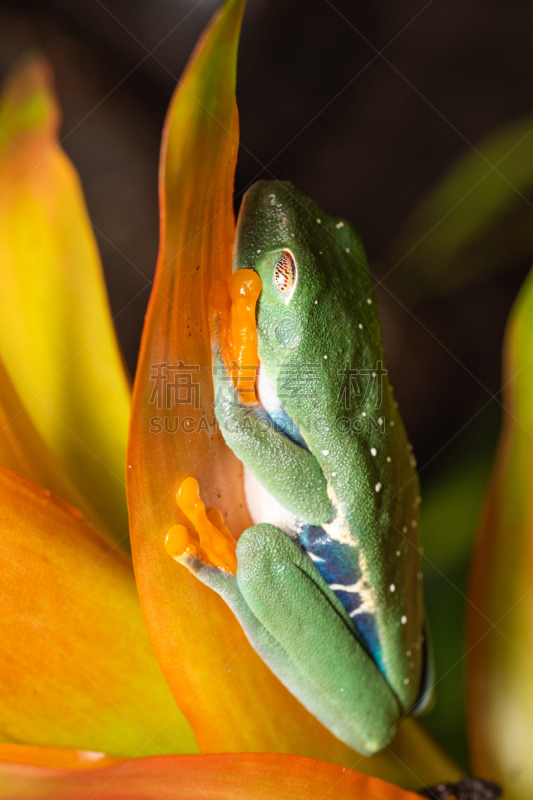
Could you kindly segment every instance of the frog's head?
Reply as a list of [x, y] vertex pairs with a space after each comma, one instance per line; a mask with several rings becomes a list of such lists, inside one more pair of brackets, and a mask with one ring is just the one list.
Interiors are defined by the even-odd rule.
[[245, 195], [239, 216], [234, 257], [234, 269], [254, 269], [263, 282], [257, 313], [258, 348], [259, 359], [275, 383], [279, 368], [290, 362], [318, 362], [327, 357], [337, 364], [352, 356], [355, 348], [372, 334], [379, 338], [379, 329], [365, 255], [359, 238], [347, 222], [328, 216], [289, 182], [259, 181], [251, 187]]

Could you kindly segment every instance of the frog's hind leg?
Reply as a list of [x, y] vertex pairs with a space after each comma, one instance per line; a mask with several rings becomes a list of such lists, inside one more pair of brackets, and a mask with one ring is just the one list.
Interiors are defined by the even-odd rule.
[[[167, 536], [167, 550], [181, 564], [186, 567], [201, 581], [220, 595], [235, 614], [253, 648], [290, 692], [335, 735], [363, 754], [370, 755], [383, 747], [391, 740], [400, 713], [397, 699], [353, 633], [346, 612], [300, 547], [281, 530], [271, 525], [262, 524], [251, 527], [242, 534], [237, 545], [237, 574], [226, 568], [215, 564], [211, 554], [219, 551], [219, 544], [230, 543], [226, 533], [216, 525], [202, 545], [188, 535], [184, 538], [185, 526], [178, 526], [178, 535]], [[208, 522], [220, 522], [216, 514], [207, 516], [202, 503], [198, 513], [189, 507], [190, 517], [198, 531]], [[218, 544], [211, 539], [212, 534], [219, 540]]]

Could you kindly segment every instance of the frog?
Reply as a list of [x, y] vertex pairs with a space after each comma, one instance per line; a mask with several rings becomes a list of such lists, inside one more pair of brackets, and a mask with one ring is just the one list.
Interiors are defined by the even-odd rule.
[[232, 278], [213, 287], [210, 308], [216, 419], [226, 443], [243, 463], [246, 498], [253, 523], [235, 540], [218, 511], [206, 512], [195, 478], [187, 478], [178, 491], [177, 500], [201, 537], [195, 541], [183, 526], [174, 527], [166, 540], [169, 553], [224, 599], [239, 621], [252, 647], [291, 693], [336, 737], [363, 755], [371, 756], [388, 745], [405, 715], [426, 712], [433, 702], [433, 664], [424, 608], [418, 532], [420, 492], [416, 463], [386, 371], [378, 312], [365, 252], [359, 235], [347, 220], [331, 216], [287, 181], [258, 181], [245, 193], [237, 221]]

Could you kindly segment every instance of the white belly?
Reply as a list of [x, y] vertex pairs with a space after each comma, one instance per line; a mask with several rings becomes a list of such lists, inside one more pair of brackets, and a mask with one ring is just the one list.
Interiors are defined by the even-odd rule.
[[287, 510], [266, 490], [249, 469], [245, 467], [244, 472], [244, 482], [245, 494], [249, 510], [254, 524], [269, 523], [278, 527], [294, 539], [302, 529], [303, 521], [291, 512]]

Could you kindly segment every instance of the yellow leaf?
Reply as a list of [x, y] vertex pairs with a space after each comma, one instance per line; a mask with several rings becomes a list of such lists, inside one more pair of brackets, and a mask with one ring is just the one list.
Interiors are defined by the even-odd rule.
[[533, 304], [533, 272], [531, 272], [517, 299], [507, 326], [504, 354], [503, 383], [503, 425], [493, 472], [478, 532], [473, 562], [468, 612], [467, 665], [467, 695], [472, 765], [475, 773], [501, 783], [508, 800], [529, 800], [533, 792], [533, 764], [531, 757], [533, 746]]
[[0, 104], [0, 356], [33, 423], [77, 489], [109, 525], [118, 541], [127, 535], [127, 515], [123, 483], [129, 407], [129, 389], [111, 319], [98, 253], [77, 175], [57, 140], [59, 113], [48, 66], [40, 60], [31, 60], [12, 74], [5, 87]]
[[140, 609], [131, 562], [118, 548], [101, 537], [77, 511], [4, 467], [0, 467], [0, 624], [2, 632], [0, 647], [0, 728], [11, 741], [35, 745], [101, 751], [114, 755], [129, 756], [196, 751], [195, 740], [188, 724], [175, 703], [161, 673], [150, 644]]
[[99, 529], [107, 533], [106, 527], [91, 507], [77, 491], [66, 474], [41, 438], [16, 392], [2, 363], [0, 361], [0, 464], [12, 470], [42, 487], [81, 510]]

